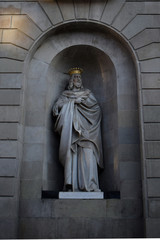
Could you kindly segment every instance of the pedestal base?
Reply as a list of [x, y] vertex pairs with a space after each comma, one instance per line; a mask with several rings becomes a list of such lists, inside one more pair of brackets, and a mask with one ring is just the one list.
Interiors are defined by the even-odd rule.
[[59, 199], [104, 199], [104, 192], [59, 192]]

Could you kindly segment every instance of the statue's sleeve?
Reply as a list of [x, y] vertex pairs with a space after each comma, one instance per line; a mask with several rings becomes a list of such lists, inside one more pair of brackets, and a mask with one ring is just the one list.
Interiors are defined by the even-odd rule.
[[62, 95], [61, 95], [56, 102], [53, 107], [53, 116], [58, 116], [60, 111], [63, 106], [67, 101], [66, 97], [65, 97]]

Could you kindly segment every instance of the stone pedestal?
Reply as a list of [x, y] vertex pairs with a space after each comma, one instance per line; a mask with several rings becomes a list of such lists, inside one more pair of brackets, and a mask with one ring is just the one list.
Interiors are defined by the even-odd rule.
[[104, 199], [104, 192], [59, 192], [59, 199]]

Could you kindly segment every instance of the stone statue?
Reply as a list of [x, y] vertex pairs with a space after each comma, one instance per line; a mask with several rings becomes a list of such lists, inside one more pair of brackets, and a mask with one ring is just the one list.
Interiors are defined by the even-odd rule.
[[60, 161], [64, 167], [64, 191], [85, 191], [89, 192], [93, 191], [97, 192], [102, 191], [99, 189], [98, 174], [97, 164], [101, 168], [103, 168], [102, 150], [101, 135], [100, 127], [101, 117], [101, 111], [99, 106], [94, 96], [90, 90], [83, 88], [81, 77], [82, 69], [78, 68], [73, 68], [69, 71], [70, 77], [68, 89], [63, 92], [53, 107], [53, 115], [57, 117], [55, 125], [55, 130], [61, 135], [60, 142], [59, 155]]

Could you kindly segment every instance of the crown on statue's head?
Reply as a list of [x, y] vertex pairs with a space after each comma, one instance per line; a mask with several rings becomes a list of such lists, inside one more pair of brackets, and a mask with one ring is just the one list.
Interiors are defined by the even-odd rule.
[[84, 71], [83, 70], [82, 68], [74, 67], [76, 68], [71, 68], [68, 72], [69, 75], [76, 74], [80, 74]]

